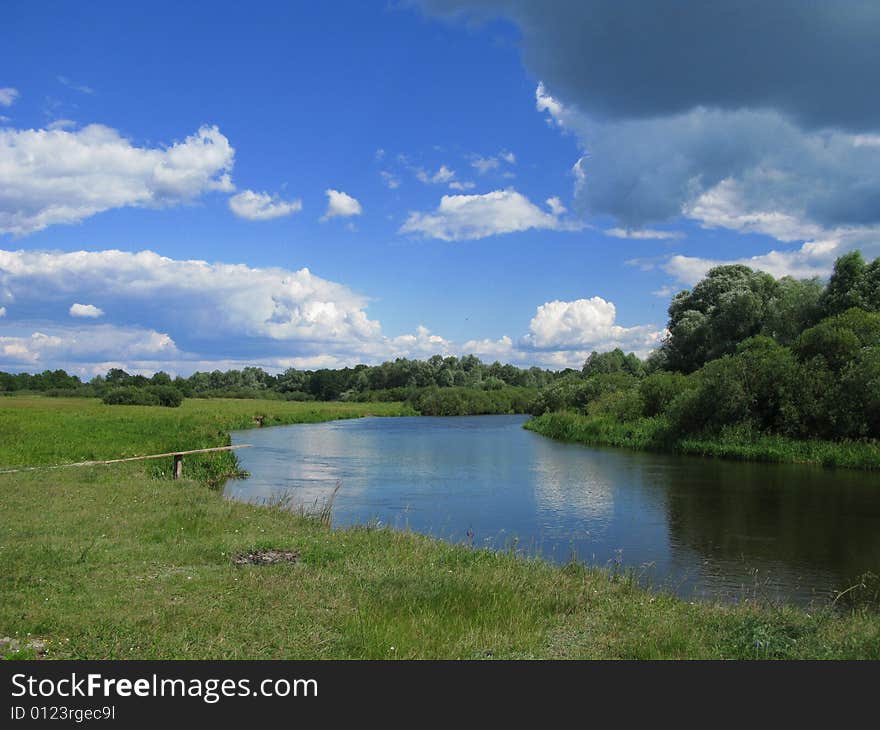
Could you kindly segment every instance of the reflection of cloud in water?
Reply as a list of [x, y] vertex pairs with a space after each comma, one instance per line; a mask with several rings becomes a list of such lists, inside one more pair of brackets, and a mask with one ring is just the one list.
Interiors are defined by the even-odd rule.
[[302, 509], [308, 512], [323, 505], [339, 482], [342, 486], [337, 501], [359, 494], [364, 489], [361, 480], [355, 478], [350, 468], [353, 459], [366, 454], [366, 450], [355, 433], [337, 427], [336, 422], [296, 427], [269, 429], [249, 434], [255, 448], [239, 452], [240, 465], [252, 475], [245, 481], [229, 481], [224, 492], [230, 498], [261, 502], [284, 502], [294, 509]]
[[536, 515], [540, 521], [542, 538], [554, 544], [553, 555], [556, 560], [572, 557], [599, 565], [622, 560], [625, 566], [638, 569], [651, 565], [651, 571], [665, 572], [668, 553], [668, 530], [665, 508], [666, 491], [662, 474], [655, 473], [654, 458], [649, 455], [556, 442], [536, 437], [531, 454]]
[[296, 482], [311, 482], [324, 483], [339, 479], [339, 470], [329, 463], [325, 461], [317, 461], [311, 462], [307, 460], [301, 461], [291, 461], [288, 465], [288, 472], [287, 477], [289, 481]]
[[[580, 454], [581, 458], [560, 459], [558, 444], [552, 444], [553, 448], [548, 448], [539, 442], [534, 451], [535, 498], [537, 508], [542, 515], [543, 533], [549, 537], [569, 537], [580, 538], [593, 536], [602, 533], [614, 513], [614, 489], [611, 477], [598, 459], [590, 458], [590, 454], [585, 450]], [[571, 521], [580, 523], [573, 534]]]

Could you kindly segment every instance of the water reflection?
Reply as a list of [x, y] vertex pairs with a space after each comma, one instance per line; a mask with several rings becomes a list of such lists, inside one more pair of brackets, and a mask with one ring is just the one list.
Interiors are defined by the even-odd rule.
[[735, 599], [756, 594], [805, 602], [869, 569], [880, 573], [880, 493], [875, 475], [797, 466], [748, 464], [585, 447], [554, 442], [522, 429], [523, 416], [367, 419], [264, 429], [233, 434], [234, 443], [251, 442], [256, 447], [238, 453], [251, 478], [228, 483], [225, 493], [232, 498], [251, 500], [288, 495], [304, 508], [323, 501], [339, 480], [343, 484], [334, 507], [334, 525], [346, 525], [374, 520], [452, 540], [529, 551], [560, 562], [575, 557], [599, 564], [621, 559], [626, 566], [643, 569], [653, 582], [688, 596], [720, 596]]

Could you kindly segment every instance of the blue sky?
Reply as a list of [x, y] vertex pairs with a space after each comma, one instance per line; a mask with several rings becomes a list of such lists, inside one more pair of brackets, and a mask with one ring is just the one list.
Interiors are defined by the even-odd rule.
[[830, 18], [822, 4], [681, 3], [657, 17], [657, 4], [492, 2], [441, 0], [418, 3], [82, 3], [6, 2], [0, 16], [0, 370], [64, 368], [87, 375], [112, 367], [179, 372], [257, 364], [273, 370], [474, 352], [485, 359], [551, 367], [577, 366], [591, 350], [620, 346], [644, 355], [660, 342], [670, 293], [693, 284], [715, 262], [743, 261], [778, 275], [826, 276], [835, 256], [856, 246], [875, 256], [880, 205], [880, 112], [866, 91], [877, 86], [880, 16], [871, 3], [843, 2]]

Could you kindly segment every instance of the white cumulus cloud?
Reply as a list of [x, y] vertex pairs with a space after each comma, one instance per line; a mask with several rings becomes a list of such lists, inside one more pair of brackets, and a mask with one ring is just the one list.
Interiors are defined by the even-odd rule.
[[538, 349], [563, 351], [570, 350], [580, 350], [588, 352], [594, 349], [601, 351], [619, 347], [623, 349], [644, 352], [656, 347], [662, 334], [656, 327], [650, 325], [631, 327], [624, 327], [616, 324], [616, 309], [614, 303], [597, 296], [571, 301], [551, 301], [539, 306], [529, 325], [529, 332], [524, 339], [526, 343]]
[[712, 267], [729, 264], [740, 264], [769, 273], [776, 277], [789, 276], [800, 279], [828, 276], [832, 269], [835, 258], [847, 250], [854, 247], [833, 239], [829, 240], [808, 242], [793, 250], [772, 250], [764, 254], [725, 260], [681, 255], [672, 255], [661, 267], [677, 281], [687, 285], [695, 285]]
[[326, 221], [335, 217], [350, 217], [362, 214], [362, 207], [358, 200], [344, 192], [331, 189], [327, 189], [325, 193], [328, 199], [328, 203], [326, 211], [321, 220]]
[[469, 340], [462, 345], [462, 351], [469, 354], [473, 354], [486, 361], [493, 361], [510, 362], [516, 360], [520, 354], [511, 337], [506, 335], [496, 339]]
[[539, 82], [535, 92], [536, 104], [536, 109], [540, 112], [546, 112], [550, 115], [547, 119], [548, 123], [555, 124], [561, 126], [565, 123], [563, 116], [565, 112], [563, 105], [547, 92], [546, 88], [543, 82]]
[[234, 150], [225, 136], [215, 127], [204, 126], [183, 141], [164, 147], [138, 147], [110, 127], [93, 124], [74, 131], [59, 129], [0, 129], [0, 232], [25, 235], [54, 224], [76, 223], [105, 210], [123, 207], [161, 207], [188, 202], [209, 191], [231, 192], [234, 188], [229, 176], [234, 162]]
[[118, 299], [136, 307], [141, 316], [160, 322], [163, 329], [171, 325], [190, 330], [195, 337], [233, 333], [277, 340], [295, 339], [325, 341], [369, 338], [378, 332], [379, 324], [369, 320], [363, 310], [367, 300], [344, 286], [315, 276], [306, 268], [295, 271], [277, 268], [252, 268], [244, 265], [173, 259], [148, 251], [133, 253], [114, 250], [63, 253], [0, 250], [0, 299], [48, 302], [54, 298], [87, 300], [98, 294], [103, 302]]
[[303, 209], [301, 200], [284, 201], [276, 195], [271, 195], [265, 192], [257, 192], [250, 190], [245, 190], [229, 198], [229, 207], [236, 216], [249, 220], [258, 221], [263, 221], [291, 215]]
[[98, 318], [104, 315], [104, 311], [96, 306], [91, 304], [74, 303], [70, 306], [69, 311], [70, 316], [84, 318]]
[[523, 231], [531, 229], [564, 230], [574, 230], [581, 226], [575, 222], [560, 219], [558, 206], [550, 204], [551, 212], [544, 211], [514, 189], [495, 191], [480, 195], [444, 195], [437, 210], [429, 213], [412, 212], [399, 230], [400, 233], [411, 234], [448, 241], [478, 239], [493, 235]]
[[470, 340], [461, 345], [460, 352], [474, 354], [487, 361], [499, 360], [525, 366], [537, 365], [553, 369], [580, 368], [592, 351], [604, 352], [618, 347], [644, 357], [659, 346], [666, 331], [654, 325], [622, 326], [616, 323], [616, 309], [613, 303], [596, 296], [591, 298], [568, 301], [555, 300], [538, 306], [525, 335], [516, 340], [506, 336], [496, 339]]

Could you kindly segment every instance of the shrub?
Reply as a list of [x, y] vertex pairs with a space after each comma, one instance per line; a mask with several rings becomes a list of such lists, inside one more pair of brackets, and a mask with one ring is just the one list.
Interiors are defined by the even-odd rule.
[[668, 408], [668, 413], [672, 427], [678, 434], [696, 434], [702, 432], [717, 432], [724, 427], [742, 424], [754, 427], [762, 431], [792, 434], [799, 431], [801, 424], [798, 395], [802, 370], [791, 351], [767, 337], [761, 336], [748, 339], [739, 345], [735, 354], [728, 355], [708, 363], [690, 378], [690, 388], [674, 396]]
[[159, 386], [142, 387], [124, 386], [109, 389], [104, 395], [102, 399], [105, 404], [112, 405], [131, 405], [177, 407], [181, 405], [183, 398], [182, 394], [172, 386]]
[[183, 396], [181, 392], [171, 385], [155, 385], [144, 389], [158, 398], [159, 405], [167, 407], [179, 407], [183, 401]]
[[643, 412], [645, 416], [652, 417], [663, 413], [674, 399], [678, 395], [689, 387], [689, 379], [681, 373], [664, 372], [660, 371], [647, 377], [639, 383], [639, 392], [643, 401]]
[[862, 350], [857, 358], [844, 369], [840, 377], [839, 386], [835, 389], [833, 402], [828, 404], [834, 423], [836, 436], [843, 438], [876, 437], [880, 436], [880, 347], [870, 347]]
[[626, 354], [619, 347], [611, 351], [602, 353], [593, 351], [586, 361], [582, 369], [583, 377], [589, 377], [594, 375], [624, 372], [631, 375], [640, 376], [644, 375], [644, 365], [634, 353]]
[[637, 387], [628, 389], [605, 392], [587, 406], [587, 414], [592, 415], [606, 415], [622, 422], [633, 421], [641, 417], [644, 409], [644, 401]]
[[477, 388], [458, 387], [440, 388], [435, 386], [421, 389], [411, 395], [409, 401], [415, 410], [423, 415], [442, 416], [526, 413], [531, 409], [536, 390], [530, 388], [509, 386], [499, 389], [485, 391]]
[[735, 358], [740, 361], [740, 372], [745, 381], [744, 386], [750, 399], [750, 420], [761, 430], [794, 435], [798, 431], [800, 420], [796, 394], [800, 386], [799, 381], [800, 367], [792, 352], [765, 335], [746, 340], [740, 344]]
[[159, 405], [159, 397], [143, 388], [129, 387], [124, 387], [110, 388], [103, 397], [103, 402], [108, 405]]
[[751, 414], [751, 395], [747, 390], [741, 359], [728, 355], [710, 362], [701, 369], [694, 378], [695, 388], [687, 390], [675, 397], [669, 408], [670, 425], [674, 432], [681, 434], [693, 434], [705, 431], [715, 431], [725, 425], [740, 423], [749, 419]]
[[803, 362], [817, 357], [823, 357], [832, 370], [839, 371], [856, 358], [861, 348], [880, 345], [880, 314], [857, 309], [849, 309], [841, 314], [824, 319], [817, 325], [806, 330], [799, 336], [794, 345], [795, 352]]
[[629, 390], [634, 388], [639, 381], [635, 376], [622, 372], [594, 375], [584, 378], [574, 375], [561, 378], [541, 391], [533, 403], [531, 412], [536, 415], [550, 411], [569, 410], [574, 409], [585, 411], [589, 404], [604, 394], [620, 390]]

